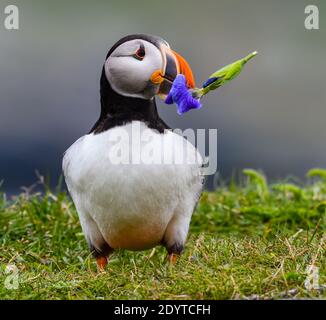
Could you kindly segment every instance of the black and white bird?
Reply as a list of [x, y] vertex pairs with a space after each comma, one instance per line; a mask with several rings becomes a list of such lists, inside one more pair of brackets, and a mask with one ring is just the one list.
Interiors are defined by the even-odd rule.
[[[167, 42], [156, 36], [139, 34], [127, 36], [119, 40], [108, 52], [102, 71], [100, 83], [101, 107], [100, 117], [89, 133], [81, 137], [65, 152], [63, 160], [63, 171], [68, 189], [76, 207], [86, 239], [96, 259], [99, 270], [103, 270], [107, 263], [107, 258], [114, 249], [144, 250], [161, 244], [166, 247], [171, 263], [183, 251], [191, 218], [202, 189], [201, 156], [195, 147], [183, 137], [173, 132], [158, 115], [155, 99], [155, 95], [166, 96], [171, 88], [171, 84], [179, 72], [185, 75], [189, 89], [195, 86], [191, 69], [185, 59], [171, 49]], [[156, 153], [166, 160], [159, 162], [151, 160], [149, 154]], [[146, 133], [151, 139], [138, 139]], [[147, 152], [152, 148], [152, 153]], [[137, 138], [135, 133], [138, 129]]]

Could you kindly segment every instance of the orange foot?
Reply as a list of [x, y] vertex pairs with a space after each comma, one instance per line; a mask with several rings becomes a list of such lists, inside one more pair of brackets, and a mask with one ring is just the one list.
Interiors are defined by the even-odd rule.
[[171, 252], [168, 256], [169, 263], [172, 265], [175, 265], [177, 261], [178, 257], [176, 254], [172, 253]]
[[98, 256], [96, 259], [96, 261], [99, 272], [104, 272], [107, 265], [108, 264], [107, 257], [103, 256]]

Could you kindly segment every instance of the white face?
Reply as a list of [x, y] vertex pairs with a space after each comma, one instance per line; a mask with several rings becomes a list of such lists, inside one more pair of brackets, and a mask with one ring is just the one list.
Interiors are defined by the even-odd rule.
[[146, 99], [151, 99], [158, 93], [159, 85], [154, 85], [150, 80], [152, 74], [158, 70], [162, 70], [164, 62], [160, 50], [153, 44], [144, 40], [136, 39], [124, 43], [115, 49], [105, 62], [105, 74], [113, 90], [120, 94], [125, 96], [136, 97]]

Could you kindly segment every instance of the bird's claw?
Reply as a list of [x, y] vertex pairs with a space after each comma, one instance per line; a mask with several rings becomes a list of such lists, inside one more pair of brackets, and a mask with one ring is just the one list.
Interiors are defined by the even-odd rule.
[[100, 256], [96, 258], [97, 267], [99, 272], [105, 272], [105, 268], [107, 265], [108, 264], [107, 257], [103, 256]]
[[172, 253], [171, 252], [168, 256], [168, 260], [170, 264], [171, 265], [175, 265], [178, 259], [178, 256], [176, 254]]

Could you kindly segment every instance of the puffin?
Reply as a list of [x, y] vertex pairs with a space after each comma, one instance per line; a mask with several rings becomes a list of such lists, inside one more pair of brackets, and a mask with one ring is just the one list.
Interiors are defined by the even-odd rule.
[[66, 150], [63, 157], [62, 168], [67, 188], [76, 208], [84, 235], [97, 264], [98, 270], [104, 271], [111, 253], [116, 249], [145, 250], [160, 245], [166, 247], [168, 260], [172, 265], [183, 252], [188, 232], [190, 221], [203, 188], [202, 158], [195, 146], [181, 135], [173, 131], [158, 115], [155, 96], [165, 99], [171, 89], [174, 79], [180, 74], [184, 75], [188, 88], [195, 88], [195, 80], [190, 66], [182, 56], [173, 50], [165, 40], [158, 36], [143, 34], [132, 34], [124, 37], [115, 43], [106, 56], [100, 79], [100, 116], [88, 134], [83, 135]]

